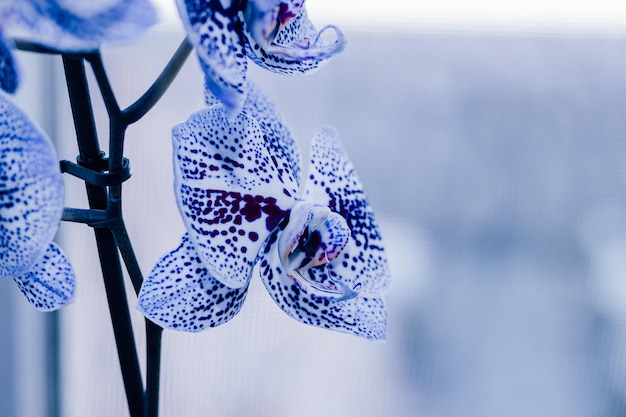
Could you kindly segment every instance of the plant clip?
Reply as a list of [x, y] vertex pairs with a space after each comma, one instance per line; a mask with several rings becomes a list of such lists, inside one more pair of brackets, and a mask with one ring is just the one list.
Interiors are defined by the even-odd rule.
[[96, 161], [83, 161], [79, 156], [76, 163], [66, 160], [60, 160], [60, 168], [62, 173], [67, 173], [84, 181], [89, 184], [102, 187], [121, 184], [130, 178], [132, 174], [128, 158], [123, 158], [121, 169], [111, 172], [107, 172], [108, 166], [108, 158], [101, 158]]

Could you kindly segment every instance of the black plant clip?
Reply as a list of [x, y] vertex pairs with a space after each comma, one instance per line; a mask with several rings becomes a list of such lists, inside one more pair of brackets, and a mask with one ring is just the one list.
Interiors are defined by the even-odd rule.
[[60, 160], [60, 168], [62, 173], [67, 173], [83, 180], [87, 183], [96, 186], [102, 187], [122, 184], [132, 176], [129, 159], [125, 158], [123, 160], [121, 169], [111, 172], [108, 171], [108, 158], [104, 157], [104, 153], [100, 153], [101, 157], [95, 161], [82, 161], [79, 155], [76, 163], [66, 160]]

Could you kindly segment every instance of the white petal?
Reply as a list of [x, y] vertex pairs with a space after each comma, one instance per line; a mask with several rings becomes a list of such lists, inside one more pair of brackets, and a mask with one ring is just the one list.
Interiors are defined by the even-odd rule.
[[270, 233], [285, 220], [297, 197], [297, 187], [290, 175], [283, 175], [276, 157], [270, 154], [268, 145], [258, 124], [251, 118], [243, 113], [229, 121], [224, 109], [215, 107], [196, 112], [186, 122], [173, 127], [175, 190], [180, 210], [191, 240], [203, 263], [214, 277], [229, 287], [240, 288], [247, 284], [259, 250]]
[[55, 244], [51, 243], [38, 262], [34, 265], [30, 271], [23, 275], [14, 279], [21, 291], [30, 303], [37, 309], [41, 311], [51, 311], [63, 307], [74, 300], [76, 283], [74, 273], [69, 262], [59, 247]]
[[231, 9], [229, 3], [226, 8], [219, 0], [177, 0], [178, 9], [190, 39], [196, 49], [205, 77], [206, 85], [220, 100], [226, 107], [231, 117], [237, 114], [241, 109], [245, 100], [246, 92], [246, 81], [247, 61], [245, 57], [243, 38], [241, 38], [242, 24], [235, 10]]
[[180, 331], [197, 332], [226, 323], [240, 311], [247, 294], [247, 285], [239, 289], [233, 289], [226, 286], [212, 277], [199, 258], [186, 234], [179, 247], [161, 258], [157, 263], [143, 284], [138, 299], [138, 307], [144, 314], [148, 318], [162, 327]]
[[82, 0], [10, 0], [8, 13], [11, 17], [8, 29], [12, 36], [24, 38], [28, 40], [57, 50], [69, 52], [82, 52], [96, 50], [104, 43], [126, 41], [139, 35], [156, 22], [156, 11], [148, 0]]
[[27, 273], [46, 249], [57, 231], [63, 210], [63, 183], [55, 150], [49, 138], [20, 110], [4, 95], [0, 93], [0, 277], [16, 277]]
[[387, 260], [381, 236], [371, 207], [368, 202], [361, 183], [341, 143], [338, 133], [333, 128], [323, 128], [313, 139], [311, 150], [311, 158], [310, 175], [305, 186], [305, 199], [327, 206], [345, 219], [352, 233], [352, 241], [330, 267], [341, 279], [348, 286], [359, 290], [361, 295], [380, 295], [389, 284], [390, 276]]

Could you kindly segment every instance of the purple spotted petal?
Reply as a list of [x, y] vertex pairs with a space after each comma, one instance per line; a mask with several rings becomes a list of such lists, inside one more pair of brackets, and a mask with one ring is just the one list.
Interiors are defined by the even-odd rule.
[[12, 34], [54, 49], [70, 52], [89, 51], [98, 49], [103, 43], [127, 41], [142, 33], [156, 22], [156, 12], [149, 0], [20, 0], [8, 0], [7, 13], [10, 17], [9, 28]]
[[375, 297], [364, 297], [360, 296], [347, 299], [339, 299], [331, 297], [321, 297], [306, 291], [286, 273], [277, 251], [269, 245], [259, 265], [262, 279], [265, 286], [272, 298], [281, 309], [291, 317], [303, 323], [319, 327], [351, 334], [374, 340], [384, 340], [386, 336], [386, 309], [382, 299]]
[[10, 48], [6, 40], [3, 36], [0, 35], [0, 88], [6, 92], [12, 94], [17, 90], [19, 79], [16, 63]]
[[190, 332], [197, 332], [226, 323], [240, 311], [247, 294], [247, 285], [239, 289], [233, 289], [226, 286], [212, 277], [196, 253], [186, 234], [178, 248], [162, 257], [157, 263], [143, 284], [138, 299], [138, 307], [147, 318], [165, 328]]
[[195, 47], [204, 73], [207, 86], [220, 100], [226, 107], [230, 117], [236, 115], [242, 108], [246, 94], [246, 80], [247, 62], [245, 56], [243, 41], [241, 37], [242, 23], [238, 15], [238, 10], [227, 1], [225, 6], [218, 0], [177, 0], [178, 9], [188, 34], [189, 38]]
[[75, 296], [75, 277], [71, 265], [59, 247], [52, 242], [37, 263], [32, 267], [30, 271], [21, 276], [14, 278], [19, 288], [32, 306], [41, 311], [50, 311], [58, 309], [72, 302]]
[[[291, 175], [298, 185], [300, 184], [301, 166], [301, 159], [299, 147], [288, 128], [283, 123], [280, 115], [275, 105], [271, 100], [268, 95], [263, 92], [260, 87], [250, 80], [248, 80], [247, 88], [248, 92], [242, 111], [256, 120], [265, 135], [272, 152], [280, 163], [280, 167], [284, 171], [283, 175]], [[205, 90], [205, 104], [209, 107], [221, 104], [208, 87]]]
[[[342, 33], [335, 26], [327, 26], [318, 32], [307, 16], [306, 9], [303, 8], [300, 14], [279, 31], [273, 42], [266, 48], [262, 47], [245, 29], [246, 41], [246, 51], [249, 58], [258, 65], [270, 71], [282, 74], [301, 74], [310, 73], [318, 69], [332, 57], [342, 51], [345, 46], [345, 40]], [[334, 41], [330, 42], [325, 41], [326, 32], [334, 32]]]
[[[351, 162], [342, 146], [338, 133], [333, 128], [323, 128], [312, 141], [310, 175], [305, 187], [305, 198], [319, 204], [327, 205], [330, 209], [345, 218], [353, 236], [352, 241], [340, 256], [329, 268], [337, 275], [344, 284], [364, 295], [380, 295], [388, 285], [390, 280], [387, 260], [381, 236], [371, 207], [368, 202], [361, 183], [358, 178]], [[313, 273], [323, 275], [326, 271], [312, 269]], [[321, 275], [317, 280], [325, 280]]]
[[241, 288], [247, 284], [259, 250], [270, 233], [284, 221], [295, 202], [297, 194], [297, 186], [290, 176], [282, 175], [275, 158], [269, 153], [267, 143], [259, 126], [253, 119], [242, 113], [230, 121], [223, 108], [213, 107], [194, 114], [185, 122], [174, 127], [173, 132], [175, 191], [182, 216], [191, 240], [203, 263], [217, 280], [232, 288]]
[[17, 277], [29, 272], [52, 240], [57, 230], [63, 210], [63, 183], [55, 151], [50, 140], [4, 95], [0, 93], [0, 277]]

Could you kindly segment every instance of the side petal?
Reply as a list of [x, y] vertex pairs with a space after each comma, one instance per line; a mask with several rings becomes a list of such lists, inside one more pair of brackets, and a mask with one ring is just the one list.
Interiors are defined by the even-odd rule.
[[386, 340], [386, 311], [383, 299], [376, 297], [356, 297], [348, 299], [337, 299], [330, 297], [320, 297], [307, 292], [286, 274], [278, 255], [278, 251], [270, 245], [266, 249], [266, 253], [260, 263], [260, 274], [266, 288], [277, 305], [289, 316], [305, 324], [351, 334], [373, 340]]
[[4, 95], [0, 93], [0, 277], [16, 277], [25, 274], [41, 256], [53, 238], [58, 228], [63, 210], [63, 183], [55, 150], [49, 138], [29, 120], [27, 116]]
[[56, 244], [51, 243], [39, 261], [34, 265], [30, 271], [23, 275], [14, 279], [20, 289], [31, 305], [41, 311], [51, 311], [56, 310], [70, 303], [74, 300], [76, 283], [74, 273], [70, 263], [61, 250]]
[[[345, 39], [340, 30], [334, 26], [327, 26], [318, 32], [307, 16], [306, 9], [303, 8], [300, 14], [279, 31], [274, 41], [267, 48], [263, 48], [250, 34], [247, 29], [243, 31], [246, 36], [246, 51], [249, 58], [255, 63], [265, 69], [277, 73], [290, 75], [310, 73], [318, 69], [332, 57], [345, 49]], [[334, 32], [334, 40], [330, 43], [322, 39], [323, 34], [330, 31]]]
[[21, 37], [56, 50], [67, 52], [84, 52], [98, 49], [104, 43], [126, 41], [138, 36], [156, 22], [156, 11], [149, 0], [129, 0], [123, 1], [101, 0], [92, 0], [88, 2], [83, 0], [10, 0], [7, 13], [10, 17], [9, 30], [13, 36]]
[[290, 175], [284, 175], [279, 168], [281, 164], [270, 152], [262, 131], [254, 119], [242, 113], [230, 121], [223, 108], [214, 107], [195, 113], [185, 122], [174, 127], [172, 136], [174, 151], [175, 190], [179, 208], [191, 240], [203, 263], [217, 280], [232, 288], [241, 288], [247, 283], [261, 246], [272, 230], [287, 218], [297, 198], [297, 187]]
[[240, 19], [235, 8], [227, 1], [228, 5], [223, 6], [221, 0], [177, 0], [178, 10], [187, 31], [189, 38], [195, 47], [205, 76], [206, 85], [220, 100], [226, 107], [230, 117], [235, 116], [241, 109], [245, 100], [246, 92], [246, 79], [247, 63], [244, 51], [245, 47], [241, 34], [243, 24]]
[[246, 298], [248, 284], [239, 289], [229, 288], [211, 276], [196, 253], [187, 235], [185, 234], [178, 248], [162, 257], [157, 263], [143, 284], [138, 297], [138, 308], [147, 318], [165, 328], [189, 332], [197, 332], [226, 323], [239, 312]]
[[11, 49], [4, 36], [0, 35], [0, 88], [7, 93], [12, 94], [16, 92], [19, 82], [19, 75], [16, 62], [13, 56]]
[[[305, 199], [327, 206], [345, 219], [352, 233], [352, 240], [340, 256], [329, 266], [345, 285], [358, 291], [363, 295], [378, 295], [388, 286], [390, 279], [387, 259], [379, 229], [361, 183], [342, 145], [338, 134], [334, 129], [325, 127], [312, 139], [310, 173], [305, 188]], [[327, 271], [311, 268], [312, 274], [323, 274]]]

